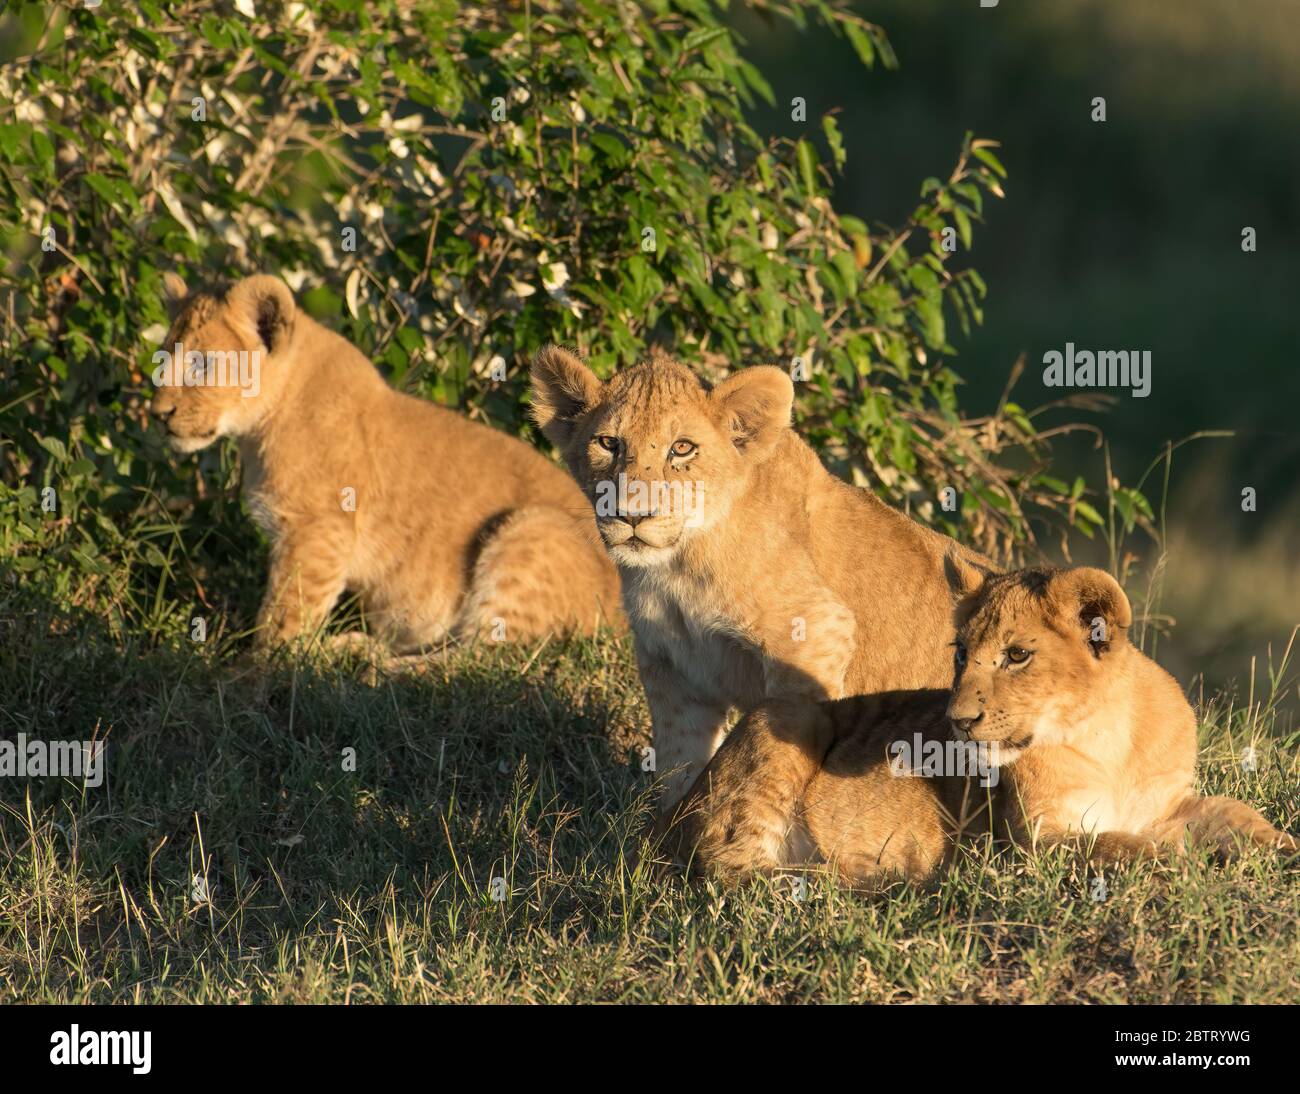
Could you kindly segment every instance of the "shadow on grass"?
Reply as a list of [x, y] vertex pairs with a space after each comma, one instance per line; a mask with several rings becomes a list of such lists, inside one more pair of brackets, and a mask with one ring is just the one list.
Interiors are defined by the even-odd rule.
[[[357, 660], [297, 657], [257, 667], [245, 656], [192, 643], [146, 648], [115, 637], [97, 613], [56, 611], [30, 594], [8, 591], [0, 608], [0, 739], [83, 740], [107, 739], [105, 783], [96, 789], [55, 777], [0, 779], [0, 900], [10, 913], [0, 956], [13, 960], [23, 948], [15, 933], [61, 891], [60, 915], [77, 919], [96, 952], [82, 972], [105, 968], [115, 950], [144, 973], [160, 953], [201, 944], [247, 955], [301, 931], [388, 915], [424, 918], [423, 938], [437, 942], [433, 908], [499, 921], [524, 901], [558, 923], [573, 913], [585, 884], [621, 868], [624, 843], [639, 828], [653, 778], [641, 771], [639, 746], [649, 733], [628, 645], [610, 637], [518, 647], [484, 645], [453, 652], [420, 675], [398, 675], [368, 686]], [[76, 897], [85, 905], [74, 914], [64, 904]]]

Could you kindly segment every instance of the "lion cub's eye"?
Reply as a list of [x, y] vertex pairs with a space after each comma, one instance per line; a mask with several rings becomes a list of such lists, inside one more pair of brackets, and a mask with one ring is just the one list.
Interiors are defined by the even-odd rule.
[[1007, 648], [1006, 653], [1007, 660], [1013, 664], [1022, 664], [1028, 661], [1032, 656], [1032, 651], [1018, 646], [1012, 646]]
[[596, 443], [605, 450], [612, 453], [617, 453], [619, 446], [619, 442], [617, 438], [609, 435], [600, 435], [595, 438]]
[[695, 443], [685, 439], [679, 439], [670, 447], [670, 454], [675, 457], [682, 458], [692, 455], [696, 451], [698, 447]]
[[967, 650], [965, 645], [961, 641], [954, 642], [954, 661], [957, 667], [961, 667], [965, 665], [967, 661]]

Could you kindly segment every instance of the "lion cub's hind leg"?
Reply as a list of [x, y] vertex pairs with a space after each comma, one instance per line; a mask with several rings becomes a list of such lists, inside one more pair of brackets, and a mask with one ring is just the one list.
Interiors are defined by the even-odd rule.
[[1295, 838], [1276, 828], [1249, 805], [1231, 798], [1215, 796], [1190, 799], [1171, 817], [1172, 835], [1179, 840], [1184, 832], [1197, 844], [1212, 847], [1221, 857], [1230, 857], [1251, 846], [1294, 855], [1300, 848]]
[[811, 845], [798, 818], [804, 790], [819, 769], [835, 733], [830, 719], [817, 703], [797, 699], [771, 701], [751, 712], [734, 728], [661, 830], [667, 849], [702, 873], [730, 880], [806, 862]]
[[1080, 844], [1094, 861], [1113, 863], [1171, 858], [1184, 853], [1187, 842], [1212, 850], [1221, 859], [1232, 858], [1251, 846], [1293, 855], [1300, 847], [1292, 836], [1275, 828], [1254, 809], [1242, 802], [1226, 797], [1191, 797], [1163, 820], [1137, 833], [1109, 831], [1093, 835], [1067, 834], [1059, 839]]
[[474, 562], [469, 587], [453, 632], [464, 640], [501, 641], [529, 640], [550, 633], [592, 634], [600, 625], [614, 623], [619, 617], [619, 595], [617, 574], [594, 543], [585, 539], [577, 516], [551, 506], [526, 506], [501, 517], [487, 533]]

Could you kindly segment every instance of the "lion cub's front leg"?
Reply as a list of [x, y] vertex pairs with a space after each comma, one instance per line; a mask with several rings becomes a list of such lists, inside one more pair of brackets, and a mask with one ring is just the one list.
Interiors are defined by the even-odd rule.
[[687, 791], [713, 755], [725, 735], [728, 705], [719, 699], [698, 695], [685, 686], [672, 668], [651, 659], [640, 658], [640, 672], [651, 714], [656, 772], [662, 773], [663, 790], [658, 805], [659, 816], [666, 816]]
[[856, 621], [852, 612], [827, 592], [812, 589], [797, 598], [785, 598], [779, 606], [765, 613], [761, 623], [762, 633], [758, 636], [762, 647], [765, 694], [771, 698], [802, 696], [817, 700], [843, 698], [845, 693], [845, 679], [854, 650]]
[[816, 703], [799, 699], [767, 702], [744, 718], [728, 736], [667, 823], [660, 825], [667, 849], [702, 872], [730, 880], [790, 865], [790, 846], [805, 789], [819, 770], [835, 736], [831, 720]]
[[347, 548], [345, 537], [329, 530], [316, 533], [299, 534], [276, 543], [272, 548], [268, 585], [259, 614], [257, 641], [263, 647], [286, 643], [306, 634], [312, 634], [323, 624], [342, 593], [346, 582]]

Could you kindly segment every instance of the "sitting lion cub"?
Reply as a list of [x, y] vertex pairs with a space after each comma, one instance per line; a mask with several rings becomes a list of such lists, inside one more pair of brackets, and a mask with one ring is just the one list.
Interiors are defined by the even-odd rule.
[[174, 314], [167, 342], [155, 357], [157, 390], [150, 408], [179, 452], [194, 452], [227, 435], [237, 438], [243, 465], [243, 492], [250, 512], [272, 540], [270, 577], [259, 619], [259, 640], [266, 645], [316, 631], [346, 588], [356, 593], [372, 631], [398, 652], [418, 649], [450, 636], [519, 640], [558, 630], [587, 632], [618, 617], [618, 575], [601, 549], [584, 499], [565, 473], [520, 441], [388, 387], [374, 366], [354, 346], [298, 310], [287, 286], [274, 276], [251, 276], [220, 292], [189, 294], [178, 276], [164, 279]]
[[730, 709], [750, 710], [765, 699], [800, 695], [819, 699], [947, 684], [953, 626], [942, 558], [957, 545], [831, 474], [790, 426], [794, 386], [784, 371], [767, 365], [743, 368], [713, 387], [680, 363], [659, 355], [603, 381], [563, 348], [540, 350], [532, 367], [534, 414], [545, 434], [559, 449], [596, 511], [597, 526], [619, 570], [653, 725], [657, 770], [666, 775], [662, 812], [684, 793], [722, 740]]
[[1244, 843], [1294, 853], [1298, 843], [1243, 803], [1224, 797], [1198, 797], [1193, 789], [1197, 719], [1174, 679], [1126, 640], [1131, 607], [1115, 579], [1097, 569], [1028, 570], [992, 576], [952, 555], [946, 569], [957, 601], [953, 689], [877, 695], [819, 704], [786, 700], [759, 708], [738, 724], [681, 804], [669, 831], [669, 846], [704, 872], [730, 879], [783, 867], [831, 863], [849, 884], [867, 884], [885, 874], [924, 879], [945, 865], [961, 837], [990, 832], [1026, 843], [1078, 840], [1104, 861], [1179, 852], [1187, 839], [1228, 854]]

